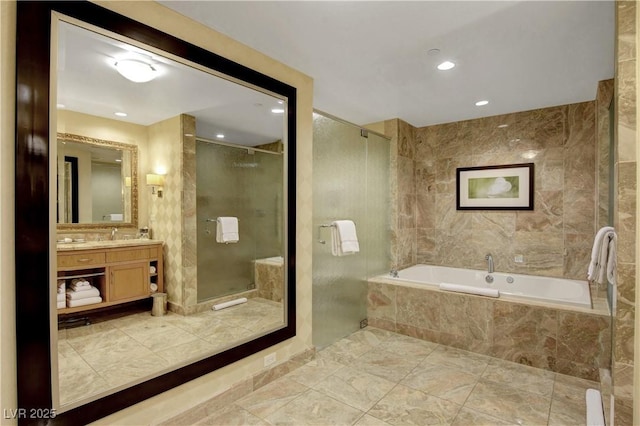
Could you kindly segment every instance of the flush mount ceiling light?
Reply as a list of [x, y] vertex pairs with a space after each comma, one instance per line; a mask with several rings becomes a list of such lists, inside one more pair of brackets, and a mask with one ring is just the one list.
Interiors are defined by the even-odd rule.
[[128, 114], [124, 112], [116, 112], [113, 114], [119, 117], [127, 117]]
[[444, 61], [437, 66], [437, 69], [444, 71], [449, 70], [455, 67], [455, 63], [454, 63], [450, 61]]
[[222, 139], [226, 136], [224, 134], [220, 133], [218, 134], [216, 134], [216, 138], [221, 139]]
[[477, 106], [483, 106], [488, 104], [490, 102], [486, 100], [480, 100], [482, 101], [478, 101], [474, 104]]
[[141, 83], [147, 82], [153, 80], [157, 75], [156, 69], [150, 64], [134, 59], [124, 59], [116, 62], [115, 65], [117, 72], [132, 82]]

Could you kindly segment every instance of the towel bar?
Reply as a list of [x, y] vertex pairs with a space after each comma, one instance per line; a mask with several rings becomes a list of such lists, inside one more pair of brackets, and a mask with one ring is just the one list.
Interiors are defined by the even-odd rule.
[[[214, 219], [209, 218], [205, 219], [205, 222], [217, 222], [217, 219]], [[238, 221], [239, 223], [239, 220]]]
[[318, 242], [321, 244], [326, 244], [326, 241], [321, 238], [321, 229], [324, 228], [328, 228], [335, 227], [335, 225], [331, 224], [320, 224], [318, 228]]

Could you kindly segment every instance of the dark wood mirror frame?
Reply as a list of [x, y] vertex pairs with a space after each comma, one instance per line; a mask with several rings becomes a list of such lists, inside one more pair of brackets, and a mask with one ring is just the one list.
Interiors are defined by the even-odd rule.
[[[296, 190], [295, 186], [296, 88], [187, 42], [89, 2], [41, 2], [19, 1], [17, 5], [16, 63], [16, 157], [15, 161], [16, 219], [16, 278], [17, 387], [18, 405], [26, 414], [19, 419], [20, 424], [86, 424], [185, 383], [294, 336], [296, 331], [295, 280], [295, 216]], [[52, 417], [51, 320], [50, 283], [51, 259], [55, 259], [50, 238], [55, 232], [55, 224], [51, 224], [49, 206], [50, 185], [49, 178], [51, 144], [57, 141], [50, 139], [50, 74], [51, 12], [57, 12], [162, 50], [256, 86], [286, 97], [288, 102], [287, 130], [288, 138], [287, 213], [286, 326], [256, 339], [57, 415]]]

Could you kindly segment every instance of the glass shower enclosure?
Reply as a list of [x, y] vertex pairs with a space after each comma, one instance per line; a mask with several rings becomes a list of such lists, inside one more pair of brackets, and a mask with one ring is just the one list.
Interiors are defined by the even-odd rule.
[[[389, 271], [390, 263], [390, 160], [390, 142], [384, 137], [323, 113], [315, 112], [313, 122], [313, 220], [314, 232], [313, 255], [313, 344], [320, 349], [359, 329], [367, 314], [367, 278]], [[333, 256], [331, 249], [331, 228], [327, 227], [332, 221], [346, 219], [354, 221], [360, 248], [358, 253], [345, 256]]]
[[[283, 157], [282, 152], [219, 144], [210, 141], [196, 140], [196, 200], [197, 232], [197, 303], [250, 290], [255, 288], [255, 260], [282, 256], [283, 240]], [[239, 242], [226, 244], [216, 242], [216, 218], [229, 216], [238, 218]]]

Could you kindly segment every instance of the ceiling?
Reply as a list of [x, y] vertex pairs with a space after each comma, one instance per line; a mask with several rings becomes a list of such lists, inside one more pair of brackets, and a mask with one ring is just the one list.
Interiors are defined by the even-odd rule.
[[[614, 78], [615, 3], [611, 1], [371, 1], [338, 2], [327, 1], [159, 1], [163, 5], [204, 24], [307, 74], [314, 79], [314, 108], [360, 125], [397, 117], [417, 126], [456, 121], [595, 99], [597, 81]], [[445, 60], [455, 61], [456, 67], [449, 71], [438, 71], [435, 66]], [[489, 104], [482, 107], [473, 105], [480, 100], [488, 100]], [[440, 49], [438, 54], [427, 53], [432, 49]]]
[[[197, 136], [247, 146], [255, 146], [282, 140], [285, 126], [283, 114], [275, 114], [271, 110], [284, 107], [281, 100], [269, 94], [258, 91], [126, 43], [61, 21], [58, 33], [57, 66], [57, 108], [147, 126], [185, 113], [196, 117]], [[147, 83], [134, 83], [119, 75], [114, 64], [124, 59], [134, 59], [153, 64], [158, 76]], [[115, 113], [126, 113], [127, 117], [117, 117]]]

